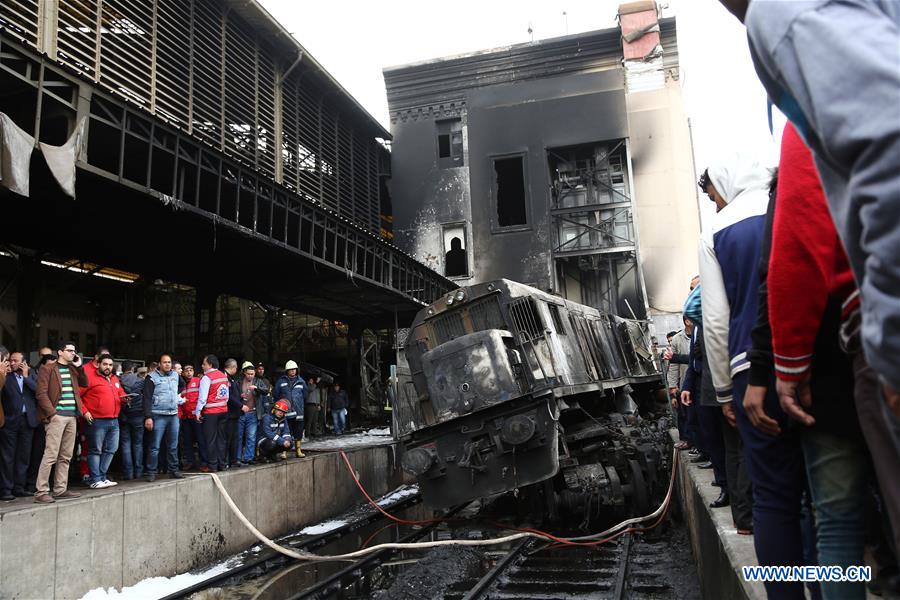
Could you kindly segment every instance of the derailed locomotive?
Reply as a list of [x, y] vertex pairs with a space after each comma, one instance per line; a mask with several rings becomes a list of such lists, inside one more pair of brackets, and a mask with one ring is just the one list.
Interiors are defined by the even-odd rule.
[[516, 282], [500, 280], [457, 289], [417, 314], [404, 346], [408, 371], [399, 364], [399, 393], [393, 410], [395, 434], [403, 446], [402, 467], [417, 478], [425, 502], [434, 507], [446, 507], [507, 491], [523, 489], [539, 495], [551, 514], [562, 510], [586, 515], [608, 505], [623, 507], [625, 513], [642, 513], [665, 478], [658, 475], [668, 466], [667, 421], [649, 417], [662, 384], [659, 362], [652, 348], [647, 322], [622, 319]]

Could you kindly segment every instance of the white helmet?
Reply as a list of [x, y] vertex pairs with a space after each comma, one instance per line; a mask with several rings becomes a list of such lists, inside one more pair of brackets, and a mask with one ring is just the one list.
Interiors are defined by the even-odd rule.
[[293, 360], [289, 360], [285, 365], [285, 370], [295, 369], [299, 369], [297, 363]]

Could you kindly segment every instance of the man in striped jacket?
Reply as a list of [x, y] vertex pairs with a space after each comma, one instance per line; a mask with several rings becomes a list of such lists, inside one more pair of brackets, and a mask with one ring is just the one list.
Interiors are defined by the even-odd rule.
[[[46, 363], [39, 372], [36, 385], [36, 397], [38, 405], [38, 418], [44, 425], [46, 436], [46, 446], [37, 477], [35, 503], [53, 503], [55, 498], [63, 499], [80, 497], [80, 493], [68, 490], [68, 473], [76, 437], [76, 417], [83, 414], [79, 386], [86, 386], [88, 381], [84, 371], [80, 369], [81, 359], [77, 354], [75, 345], [70, 341], [63, 341], [57, 347], [57, 361]], [[51, 468], [55, 465], [55, 477], [51, 497], [49, 480]]]

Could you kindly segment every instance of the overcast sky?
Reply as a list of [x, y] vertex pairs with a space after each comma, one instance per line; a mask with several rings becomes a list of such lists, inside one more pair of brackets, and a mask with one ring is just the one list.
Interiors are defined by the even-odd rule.
[[[451, 3], [427, 3], [420, 0], [391, 0], [387, 2], [365, 2], [342, 0], [315, 3], [292, 0], [260, 0], [267, 10], [374, 116], [390, 129], [381, 68], [439, 57], [530, 41], [529, 25], [535, 40], [613, 27], [619, 0], [568, 0], [553, 2], [533, 0], [457, 0]], [[747, 148], [757, 152], [775, 152], [767, 123], [765, 93], [753, 70], [743, 26], [715, 0], [671, 0], [663, 3], [665, 16], [677, 16], [678, 45], [682, 70], [682, 84], [688, 115], [691, 121], [695, 155], [699, 171], [723, 148]], [[785, 121], [776, 115], [776, 133]]]

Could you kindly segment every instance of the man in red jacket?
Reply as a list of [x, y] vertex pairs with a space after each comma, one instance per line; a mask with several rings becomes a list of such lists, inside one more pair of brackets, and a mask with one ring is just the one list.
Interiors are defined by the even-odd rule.
[[90, 473], [90, 487], [96, 489], [110, 487], [118, 484], [109, 480], [107, 474], [112, 459], [118, 448], [119, 436], [118, 416], [125, 393], [117, 376], [112, 373], [114, 359], [108, 354], [102, 354], [96, 369], [84, 369], [88, 382], [86, 387], [80, 388], [83, 410], [83, 416], [87, 424], [88, 452], [88, 465]]
[[[180, 429], [182, 445], [183, 470], [191, 470], [195, 468], [205, 472], [209, 471], [206, 452], [206, 444], [201, 424], [194, 413], [196, 409], [199, 393], [200, 377], [195, 376], [195, 371], [193, 365], [187, 363], [183, 368], [182, 378], [185, 382], [185, 388], [181, 395], [186, 399], [185, 403], [179, 406], [179, 417], [181, 421]], [[193, 449], [196, 443], [197, 450]], [[196, 459], [199, 452], [199, 461]]]
[[[896, 544], [900, 547], [900, 480], [897, 476], [898, 454], [890, 438], [888, 418], [879, 400], [876, 379], [861, 353], [859, 338], [860, 298], [846, 254], [831, 217], [813, 157], [793, 126], [789, 124], [784, 131], [778, 205], [775, 212], [768, 278], [768, 299], [779, 401], [787, 414], [807, 426], [802, 439], [812, 498], [816, 509], [817, 543], [820, 564], [844, 566], [862, 564], [865, 536], [864, 500], [868, 487], [868, 454], [860, 436], [860, 425], [872, 458]], [[837, 329], [842, 324], [843, 345], [855, 362], [852, 373], [849, 364], [841, 368], [834, 356], [839, 354]], [[823, 592], [832, 586], [848, 588], [854, 584], [824, 583]], [[856, 593], [864, 594], [864, 588], [858, 583]]]

